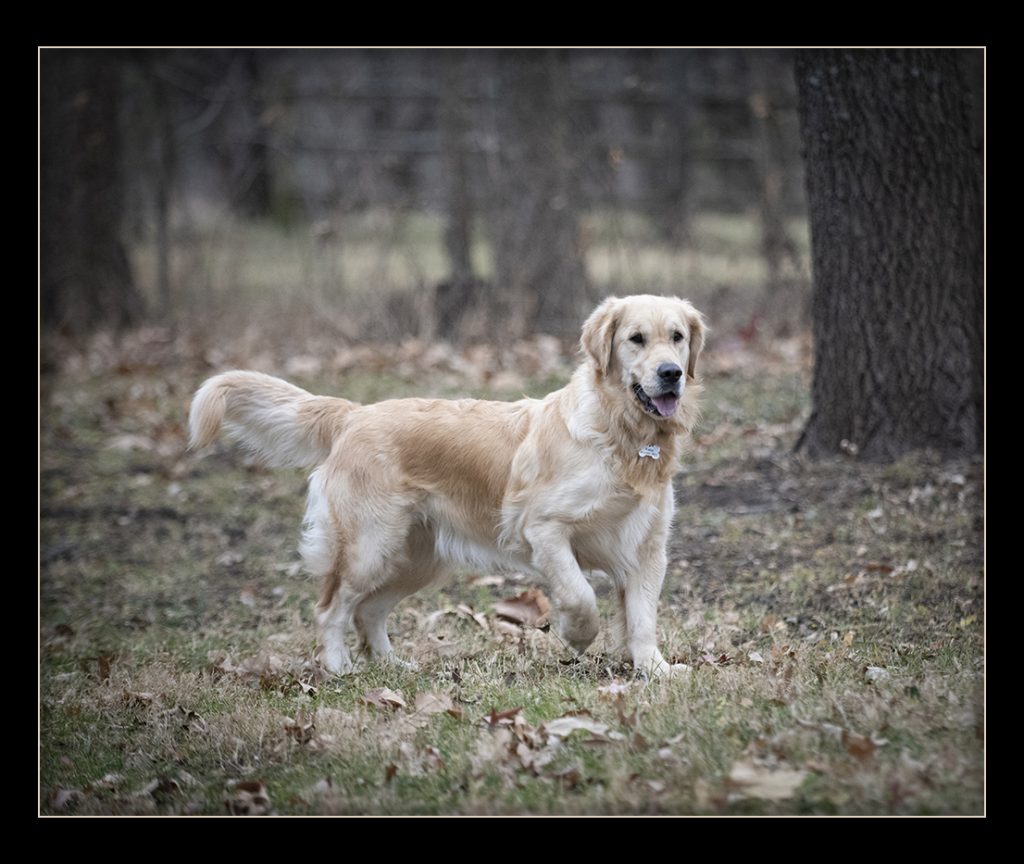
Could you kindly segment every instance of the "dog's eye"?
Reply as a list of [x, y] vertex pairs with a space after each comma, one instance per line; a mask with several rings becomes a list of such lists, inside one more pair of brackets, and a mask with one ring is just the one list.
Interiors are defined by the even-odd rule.
[[684, 337], [682, 333], [676, 330], [673, 335], [673, 341], [677, 343], [683, 340]]
[[630, 341], [638, 345], [643, 345], [645, 340], [643, 334], [637, 333], [628, 338]]

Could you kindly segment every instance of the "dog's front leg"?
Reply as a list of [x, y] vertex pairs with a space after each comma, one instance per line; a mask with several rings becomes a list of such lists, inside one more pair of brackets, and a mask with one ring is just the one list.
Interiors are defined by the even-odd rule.
[[568, 537], [568, 528], [563, 524], [552, 520], [526, 528], [525, 535], [532, 549], [532, 565], [547, 579], [557, 617], [557, 629], [560, 636], [580, 654], [594, 641], [599, 629], [599, 620], [595, 593], [584, 576], [574, 555]]
[[658, 603], [667, 567], [666, 540], [671, 510], [663, 524], [656, 527], [639, 549], [638, 569], [626, 577], [620, 596], [626, 624], [626, 644], [636, 670], [643, 675], [658, 677], [685, 671], [688, 667], [683, 664], [671, 664], [667, 662], [657, 647], [656, 625]]

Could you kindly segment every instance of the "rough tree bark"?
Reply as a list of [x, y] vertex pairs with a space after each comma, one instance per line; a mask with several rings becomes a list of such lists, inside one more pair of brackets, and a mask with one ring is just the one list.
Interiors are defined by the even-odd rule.
[[889, 460], [908, 450], [928, 447], [947, 453], [978, 452], [983, 444], [983, 324], [981, 58], [979, 51], [927, 50], [796, 51], [796, 70], [812, 242], [815, 361], [812, 414], [797, 447], [816, 457], [845, 450], [873, 460]]
[[40, 135], [40, 312], [43, 325], [76, 334], [102, 326], [122, 327], [137, 322], [143, 313], [143, 302], [133, 283], [128, 257], [122, 240], [123, 182], [118, 111], [121, 61], [111, 51], [47, 50], [41, 54]]

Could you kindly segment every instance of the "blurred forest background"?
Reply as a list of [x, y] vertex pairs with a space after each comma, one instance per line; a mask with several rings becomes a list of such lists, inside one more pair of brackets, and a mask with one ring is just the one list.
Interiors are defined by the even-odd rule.
[[256, 324], [260, 340], [282, 338], [296, 350], [311, 336], [337, 337], [348, 343], [399, 337], [494, 343], [541, 332], [575, 340], [582, 317], [607, 293], [673, 293], [689, 297], [709, 316], [717, 333], [749, 340], [766, 326], [773, 335], [791, 335], [806, 322], [810, 272], [795, 86], [790, 52], [771, 50], [304, 50], [42, 51], [42, 311], [47, 347], [58, 349], [64, 336], [145, 321], [186, 328], [194, 338], [218, 341]]

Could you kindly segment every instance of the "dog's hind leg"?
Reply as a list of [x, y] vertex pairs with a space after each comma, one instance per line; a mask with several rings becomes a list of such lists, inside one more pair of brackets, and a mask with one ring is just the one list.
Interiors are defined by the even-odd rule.
[[440, 565], [435, 556], [432, 532], [416, 526], [407, 537], [405, 553], [386, 583], [361, 601], [355, 612], [355, 624], [361, 649], [367, 651], [372, 657], [409, 668], [415, 668], [415, 663], [396, 657], [387, 633], [386, 620], [389, 613], [398, 602], [436, 579], [440, 571]]
[[327, 670], [336, 674], [347, 674], [353, 667], [347, 644], [347, 638], [354, 625], [360, 646], [368, 648], [373, 656], [392, 657], [392, 652], [385, 626], [387, 614], [396, 602], [415, 589], [406, 589], [402, 583], [396, 583], [384, 560], [380, 559], [368, 570], [349, 560], [326, 580], [317, 615], [323, 648], [322, 661]]
[[414, 663], [400, 658], [395, 654], [386, 629], [386, 620], [393, 607], [402, 599], [415, 591], [415, 587], [407, 588], [404, 584], [381, 589], [362, 599], [355, 611], [355, 625], [360, 649], [369, 653], [371, 657], [408, 668], [416, 668]]
[[344, 587], [335, 592], [326, 606], [322, 602], [317, 613], [317, 619], [320, 630], [323, 650], [321, 661], [324, 667], [333, 674], [344, 675], [352, 672], [353, 666], [347, 645], [347, 635], [351, 625], [355, 608], [361, 597], [349, 588]]
[[[354, 668], [347, 644], [347, 639], [354, 623], [361, 639], [375, 652], [391, 653], [383, 622], [390, 608], [411, 590], [396, 591], [395, 572], [403, 560], [402, 547], [408, 530], [409, 507], [400, 496], [381, 494], [369, 496], [361, 489], [353, 490], [347, 477], [333, 475], [332, 486], [327, 489], [328, 472], [323, 467], [312, 474], [301, 552], [309, 572], [324, 579], [317, 614], [323, 651], [322, 662], [327, 670], [336, 674], [346, 674]], [[344, 511], [331, 505], [331, 498], [344, 500], [348, 506]]]

